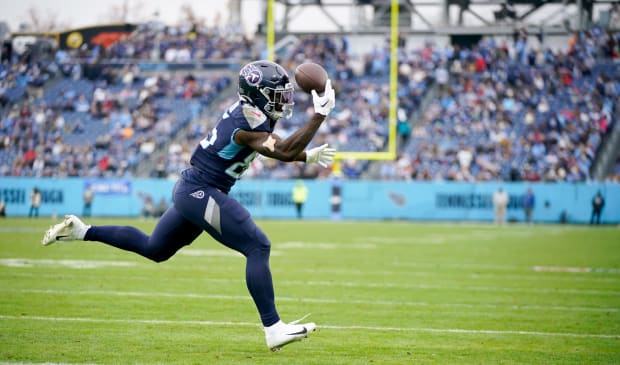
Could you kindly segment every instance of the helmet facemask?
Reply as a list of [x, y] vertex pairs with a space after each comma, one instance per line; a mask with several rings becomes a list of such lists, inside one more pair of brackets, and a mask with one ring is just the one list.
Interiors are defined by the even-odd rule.
[[267, 102], [263, 107], [265, 113], [272, 119], [277, 120], [281, 118], [289, 119], [292, 116], [294, 108], [294, 87], [288, 82], [284, 87], [280, 86], [276, 88], [267, 87], [263, 87], [258, 90], [266, 97]]

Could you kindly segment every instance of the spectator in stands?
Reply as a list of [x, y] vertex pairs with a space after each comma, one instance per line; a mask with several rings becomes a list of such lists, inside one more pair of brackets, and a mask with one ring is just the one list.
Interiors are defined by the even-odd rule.
[[[609, 23], [609, 29], [616, 29], [616, 30], [620, 29], [620, 5], [617, 1], [611, 5], [609, 16], [610, 14]], [[620, 54], [618, 54], [618, 57], [620, 57]]]
[[399, 111], [399, 117], [397, 125], [397, 133], [399, 141], [398, 142], [398, 147], [401, 148], [406, 145], [409, 140], [411, 133], [411, 128], [407, 119], [405, 115], [400, 115], [405, 113], [402, 108]]
[[85, 113], [89, 111], [90, 109], [90, 104], [84, 94], [80, 94], [73, 104], [74, 109], [76, 112]]
[[8, 89], [4, 80], [0, 80], [0, 107], [4, 108], [9, 102], [9, 100], [6, 94]]
[[[446, 87], [412, 128], [424, 131], [424, 136], [415, 137], [398, 151], [409, 155], [417, 179], [447, 179], [504, 180], [520, 175], [523, 180], [582, 181], [590, 178], [588, 173], [604, 134], [614, 127], [620, 81], [615, 66], [601, 73], [597, 57], [617, 58], [619, 32], [594, 30], [573, 41], [571, 53], [543, 48], [527, 50], [524, 34], [516, 33], [515, 40], [501, 43], [486, 38], [470, 49], [449, 45], [441, 49], [430, 43], [418, 49], [399, 49], [398, 102], [406, 118], [413, 117], [428, 86], [435, 82]], [[173, 136], [183, 127], [186, 117], [162, 118], [170, 100], [201, 100], [189, 106], [182, 105], [169, 114], [181, 115], [184, 110], [194, 119], [220, 87], [219, 81], [204, 82], [194, 74], [194, 79], [154, 76], [147, 83], [134, 62], [118, 69], [107, 67], [95, 84], [78, 73], [82, 55], [92, 50], [58, 51], [54, 61], [69, 77], [59, 93], [54, 84], [42, 99], [36, 99], [13, 118], [2, 115], [3, 140], [10, 162], [0, 167], [12, 175], [58, 176], [59, 170], [54, 168], [71, 148], [70, 135], [63, 135], [65, 149], [49, 162], [43, 155], [36, 165], [12, 154], [23, 154], [23, 147], [44, 145], [52, 138], [56, 113], [62, 114], [60, 133], [91, 133], [103, 124], [113, 127], [105, 117], [130, 109], [132, 125], [121, 129], [124, 144], [118, 148], [117, 139], [102, 143], [99, 149], [117, 148], [115, 159], [121, 162], [121, 156], [134, 154], [132, 174], [140, 161], [151, 158], [151, 152]], [[300, 38], [289, 54], [282, 55], [290, 70], [303, 59], [314, 59], [326, 66], [343, 98], [332, 122], [317, 133], [317, 140], [324, 140], [341, 150], [364, 151], [385, 150], [388, 124], [387, 78], [389, 49], [384, 43], [362, 57], [347, 53], [346, 40], [331, 36], [320, 35]], [[169, 48], [190, 51], [192, 60], [221, 58], [234, 54], [252, 52], [245, 39], [234, 32], [224, 34], [200, 24], [191, 32], [180, 27], [166, 27], [147, 24], [101, 52], [96, 58], [146, 59], [156, 54], [159, 59]], [[0, 98], [17, 107], [26, 96], [22, 81], [47, 72], [45, 66], [18, 62], [6, 67], [0, 66]], [[316, 169], [304, 166], [296, 170], [276, 162], [262, 164], [258, 172], [249, 171], [255, 178], [316, 176]], [[463, 141], [473, 149], [474, 157], [469, 166], [469, 175], [459, 172], [458, 150], [451, 147]], [[184, 166], [174, 155], [166, 164], [166, 174], [177, 174]], [[280, 123], [278, 127], [286, 135], [302, 122], [294, 117], [290, 123]], [[359, 161], [348, 178], [358, 178], [368, 163]], [[87, 174], [91, 167], [67, 165], [72, 174]], [[310, 96], [300, 95], [296, 102], [312, 110]], [[85, 101], [93, 111], [84, 117]], [[141, 155], [138, 140], [147, 140]], [[491, 141], [483, 146], [474, 146], [480, 140]], [[99, 109], [94, 101], [103, 98]], [[80, 116], [66, 112], [79, 110]], [[591, 112], [580, 112], [586, 106]]]

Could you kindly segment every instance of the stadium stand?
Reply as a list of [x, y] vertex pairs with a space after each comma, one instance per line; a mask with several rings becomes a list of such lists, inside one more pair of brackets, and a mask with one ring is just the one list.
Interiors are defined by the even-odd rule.
[[[527, 46], [527, 37], [517, 37], [511, 42], [498, 43], [492, 39], [484, 39], [470, 48], [453, 45], [439, 47], [429, 41], [420, 47], [408, 47], [401, 41], [398, 70], [398, 159], [375, 168], [367, 161], [343, 161], [342, 170], [345, 179], [363, 178], [474, 181], [501, 180], [588, 181], [600, 147], [616, 125], [619, 113], [620, 75], [618, 48], [620, 34], [594, 30], [574, 39], [566, 52]], [[216, 121], [224, 108], [235, 99], [235, 72], [145, 71], [137, 66], [142, 61], [160, 61], [172, 65], [194, 60], [225, 61], [237, 65], [257, 57], [247, 38], [235, 29], [171, 27], [148, 23], [139, 26], [135, 32], [104, 49], [57, 50], [51, 61], [14, 58], [0, 67], [0, 100], [2, 108], [2, 139], [0, 145], [1, 176], [61, 177], [66, 176], [139, 176], [174, 177], [186, 166], [192, 147]], [[341, 151], [385, 151], [388, 142], [389, 48], [387, 43], [364, 54], [353, 54], [346, 38], [332, 35], [302, 36], [278, 53], [277, 60], [292, 72], [297, 65], [307, 59], [323, 64], [332, 76], [339, 98], [333, 117], [318, 133], [313, 144], [328, 143]], [[299, 163], [287, 165], [265, 159], [256, 159], [245, 178], [282, 178], [329, 177], [330, 171]], [[295, 118], [279, 122], [278, 133], [286, 137], [312, 113], [310, 96], [298, 91]]]
[[19, 106], [15, 102], [4, 114], [2, 120], [3, 141], [2, 146], [2, 176], [17, 176], [58, 177], [72, 176], [133, 176], [142, 162], [149, 158], [150, 154], [170, 139], [193, 118], [198, 117], [204, 105], [208, 105], [217, 92], [229, 85], [231, 79], [227, 76], [198, 77], [173, 75], [129, 78], [120, 72], [118, 78], [110, 80], [91, 80], [83, 78], [63, 77], [43, 92], [39, 98], [30, 97]]
[[583, 47], [569, 50], [566, 54], [545, 49], [518, 50], [515, 44], [496, 44], [491, 41], [483, 41], [472, 49], [461, 50], [453, 60], [450, 71], [450, 80], [437, 99], [433, 100], [425, 112], [422, 120], [415, 127], [410, 141], [403, 151], [404, 158], [412, 162], [411, 178], [422, 180], [486, 181], [490, 180], [565, 181], [587, 181], [591, 179], [590, 171], [603, 138], [614, 127], [620, 105], [620, 66], [605, 56], [607, 43], [596, 44], [592, 36], [581, 43]]

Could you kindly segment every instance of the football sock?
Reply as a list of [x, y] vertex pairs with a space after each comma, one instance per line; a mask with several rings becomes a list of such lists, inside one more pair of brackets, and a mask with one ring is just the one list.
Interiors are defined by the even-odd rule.
[[252, 250], [247, 254], [246, 269], [246, 284], [259, 312], [263, 326], [268, 327], [278, 322], [280, 318], [277, 312], [274, 301], [274, 292], [271, 273], [269, 266], [269, 247], [263, 249], [257, 248]]

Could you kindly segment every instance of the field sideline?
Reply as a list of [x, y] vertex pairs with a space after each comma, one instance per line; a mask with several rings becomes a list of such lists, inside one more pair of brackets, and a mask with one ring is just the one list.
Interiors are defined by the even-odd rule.
[[[204, 235], [167, 262], [156, 264], [138, 256], [97, 243], [74, 242], [42, 247], [39, 240], [52, 221], [48, 218], [30, 219], [0, 219], [0, 364], [457, 364], [620, 364], [620, 228], [613, 226], [510, 225], [502, 227], [484, 224], [385, 222], [258, 221], [273, 242], [271, 263], [279, 311], [286, 322], [309, 314], [320, 330], [305, 340], [273, 353], [267, 349], [256, 311], [244, 283], [244, 258]], [[155, 220], [92, 219], [87, 224], [131, 224], [150, 232]]]

